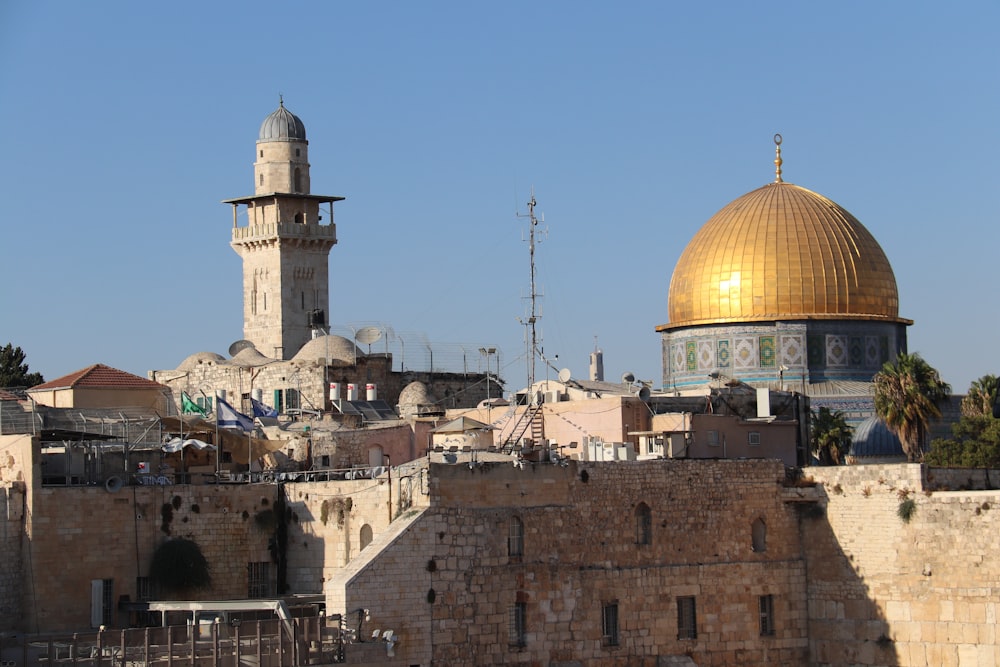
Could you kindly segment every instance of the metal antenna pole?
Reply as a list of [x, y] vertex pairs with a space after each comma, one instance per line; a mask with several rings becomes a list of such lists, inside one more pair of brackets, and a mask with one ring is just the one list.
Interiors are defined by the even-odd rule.
[[538, 222], [535, 212], [536, 201], [532, 187], [530, 199], [528, 203], [529, 233], [530, 285], [530, 312], [527, 322], [521, 322], [530, 330], [526, 332], [528, 388], [532, 393], [530, 403], [534, 404], [535, 398], [532, 388], [535, 381], [535, 363], [538, 350], [538, 338], [536, 325], [541, 316], [538, 312], [537, 306], [536, 277], [535, 252], [536, 242], [535, 233]]

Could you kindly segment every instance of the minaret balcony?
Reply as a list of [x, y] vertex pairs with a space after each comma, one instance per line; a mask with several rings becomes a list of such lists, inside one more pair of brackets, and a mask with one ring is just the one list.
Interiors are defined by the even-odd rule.
[[336, 242], [336, 226], [332, 224], [326, 225], [291, 223], [266, 223], [235, 227], [232, 231], [232, 243], [251, 243], [257, 241], [280, 239], [322, 240]]

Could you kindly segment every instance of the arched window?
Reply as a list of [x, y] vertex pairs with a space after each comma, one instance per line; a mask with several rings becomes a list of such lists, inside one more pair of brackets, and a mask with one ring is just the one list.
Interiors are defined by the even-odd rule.
[[766, 552], [766, 524], [762, 518], [757, 518], [752, 525], [752, 550], [755, 552]]
[[262, 172], [259, 176], [259, 183], [262, 187], [264, 183], [264, 176]]
[[364, 524], [360, 530], [360, 547], [362, 550], [368, 546], [372, 542], [373, 536], [373, 532], [372, 527], [368, 524]]
[[508, 540], [508, 555], [512, 558], [519, 558], [523, 555], [524, 543], [523, 545], [524, 532], [523, 521], [517, 516], [512, 516], [509, 521]]
[[294, 222], [297, 224], [303, 224], [304, 220], [303, 214], [301, 212], [297, 212], [294, 217]]
[[652, 522], [651, 511], [648, 505], [640, 501], [635, 510], [636, 545], [647, 545], [651, 544], [652, 532]]
[[301, 192], [301, 174], [299, 168], [295, 168], [294, 173], [294, 192]]

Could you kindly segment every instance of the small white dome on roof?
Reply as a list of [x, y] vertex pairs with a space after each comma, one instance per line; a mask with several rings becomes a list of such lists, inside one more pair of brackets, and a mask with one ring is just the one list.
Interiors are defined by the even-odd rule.
[[400, 393], [398, 400], [400, 406], [426, 405], [435, 403], [437, 401], [423, 382], [415, 381], [407, 385]]
[[267, 357], [262, 354], [254, 347], [246, 347], [231, 358], [231, 363], [244, 367], [254, 367], [264, 365], [273, 361], [273, 359]]
[[178, 366], [178, 370], [186, 370], [191, 369], [203, 364], [210, 364], [225, 363], [225, 357], [217, 353], [204, 351], [193, 354], [189, 356]]
[[300, 362], [312, 362], [316, 361], [323, 363], [327, 358], [344, 362], [354, 363], [357, 359], [365, 356], [364, 352], [348, 339], [337, 335], [325, 335], [313, 339], [306, 343], [294, 356], [293, 360]]

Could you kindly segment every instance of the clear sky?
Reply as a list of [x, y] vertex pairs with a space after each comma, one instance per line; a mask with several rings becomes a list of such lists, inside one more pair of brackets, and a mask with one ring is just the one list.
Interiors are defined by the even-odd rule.
[[830, 197], [853, 213], [877, 237], [895, 270], [911, 352], [919, 352], [961, 393], [975, 377], [1000, 372], [998, 177], [1000, 173], [1000, 3], [995, 2], [538, 2], [63, 2], [8, 0], [0, 5], [0, 211], [0, 340], [23, 347], [30, 367], [51, 379], [98, 362], [136, 373], [173, 368], [194, 351], [225, 352], [242, 334], [241, 264], [230, 246], [231, 209], [219, 200], [251, 194], [255, 142], [261, 121], [283, 100], [308, 128], [313, 193], [346, 196], [335, 208], [339, 242], [331, 251], [331, 322], [335, 329], [377, 324], [439, 342], [500, 346], [502, 373], [517, 387], [525, 378], [523, 319], [529, 285], [526, 206], [532, 186], [548, 232], [536, 248], [544, 352], [583, 379], [595, 343], [603, 350], [607, 380], [627, 372], [661, 385], [660, 340], [653, 328], [667, 322], [667, 292], [674, 263], [697, 229], [730, 200], [773, 180], [773, 134], [783, 134], [784, 179]]

